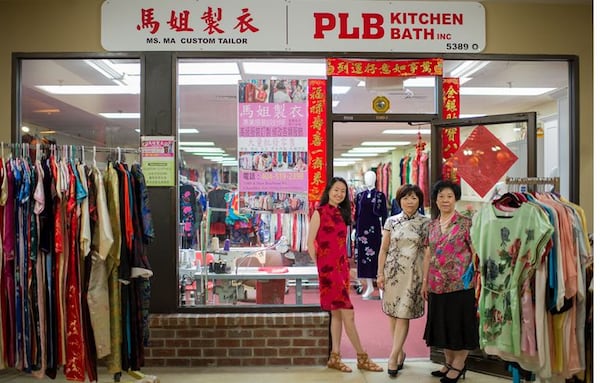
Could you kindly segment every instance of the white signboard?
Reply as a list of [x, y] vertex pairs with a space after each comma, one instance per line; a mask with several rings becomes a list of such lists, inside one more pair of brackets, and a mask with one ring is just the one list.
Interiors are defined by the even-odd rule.
[[101, 44], [108, 51], [275, 51], [372, 52], [479, 53], [485, 49], [485, 9], [477, 2], [425, 1], [386, 1], [272, 0], [172, 0], [106, 0], [102, 6]]

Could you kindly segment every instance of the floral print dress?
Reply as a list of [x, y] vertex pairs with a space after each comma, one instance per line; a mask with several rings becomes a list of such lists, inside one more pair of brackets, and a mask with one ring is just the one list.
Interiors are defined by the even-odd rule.
[[384, 230], [390, 231], [390, 242], [384, 265], [384, 289], [382, 310], [388, 315], [398, 318], [412, 319], [421, 317], [424, 313], [424, 301], [420, 293], [423, 276], [422, 268], [424, 253], [424, 242], [427, 235], [427, 226], [430, 219], [418, 213], [408, 216], [404, 212], [390, 217], [385, 221]]

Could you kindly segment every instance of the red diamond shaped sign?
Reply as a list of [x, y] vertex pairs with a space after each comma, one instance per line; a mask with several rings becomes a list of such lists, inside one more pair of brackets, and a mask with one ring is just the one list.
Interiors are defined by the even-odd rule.
[[457, 151], [453, 162], [457, 168], [459, 176], [464, 180], [482, 197], [486, 195], [519, 158], [484, 126], [478, 125], [471, 133]]

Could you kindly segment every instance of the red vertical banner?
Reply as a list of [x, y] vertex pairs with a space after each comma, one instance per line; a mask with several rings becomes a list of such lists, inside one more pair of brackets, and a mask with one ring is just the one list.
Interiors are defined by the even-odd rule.
[[319, 201], [327, 182], [326, 178], [327, 176], [327, 137], [326, 132], [327, 128], [326, 119], [326, 87], [327, 85], [326, 80], [308, 80], [308, 87], [309, 91], [308, 100], [308, 192], [309, 214], [312, 214], [313, 209]]
[[[445, 180], [450, 180], [456, 183], [460, 183], [460, 178], [458, 174], [456, 160], [456, 153], [460, 145], [460, 132], [458, 127], [442, 128], [442, 178]], [[459, 78], [443, 78], [443, 112], [442, 110], [443, 119], [455, 119], [460, 117], [460, 85]]]

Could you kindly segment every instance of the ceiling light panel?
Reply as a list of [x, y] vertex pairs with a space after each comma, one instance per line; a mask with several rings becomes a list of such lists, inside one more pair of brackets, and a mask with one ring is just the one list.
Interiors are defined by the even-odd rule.
[[350, 153], [384, 153], [395, 149], [397, 148], [389, 146], [387, 147], [357, 147], [353, 148], [348, 151]]
[[420, 133], [423, 135], [429, 135], [431, 130], [427, 129], [387, 129], [383, 131], [382, 130], [382, 134], [386, 134], [407, 135], [414, 135]]
[[180, 147], [187, 146], [214, 146], [215, 144], [214, 142], [204, 141], [191, 141], [187, 142], [185, 141], [181, 141], [180, 143]]
[[98, 114], [105, 118], [114, 119], [139, 119], [141, 114], [137, 113], [100, 113]]
[[412, 142], [408, 141], [365, 141], [361, 143], [361, 146], [401, 146], [408, 145]]
[[313, 63], [281, 62], [258, 62], [252, 61], [242, 63], [243, 72], [248, 75], [286, 76], [291, 76], [311, 78], [326, 78], [326, 66], [325, 62]]
[[178, 67], [178, 75], [202, 75], [233, 74], [238, 75], [240, 74], [238, 64], [235, 62], [203, 62], [197, 63], [183, 62], [179, 62]]
[[193, 85], [237, 85], [241, 79], [241, 75], [231, 74], [223, 74], [219, 75], [178, 75], [178, 86]]

